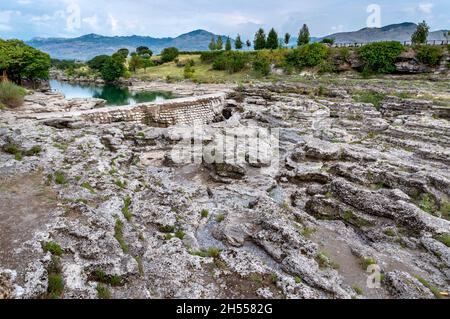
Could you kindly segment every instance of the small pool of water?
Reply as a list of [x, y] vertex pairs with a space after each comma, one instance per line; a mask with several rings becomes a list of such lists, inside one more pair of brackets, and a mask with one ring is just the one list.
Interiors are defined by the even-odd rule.
[[168, 99], [172, 99], [175, 97], [169, 92], [151, 92], [133, 93], [129, 92], [128, 88], [112, 85], [106, 85], [102, 86], [93, 84], [75, 83], [64, 82], [56, 80], [50, 80], [50, 85], [52, 90], [65, 94], [66, 99], [83, 98], [98, 98], [106, 100], [106, 105], [111, 106], [133, 105], [138, 103], [163, 101]]

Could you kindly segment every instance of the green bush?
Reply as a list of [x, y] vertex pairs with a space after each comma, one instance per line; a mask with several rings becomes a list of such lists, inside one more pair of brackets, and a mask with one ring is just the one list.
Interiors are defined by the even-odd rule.
[[164, 63], [171, 62], [175, 60], [179, 55], [179, 51], [178, 49], [174, 47], [169, 47], [171, 48], [165, 48], [161, 53], [161, 62]]
[[270, 74], [270, 62], [268, 59], [261, 57], [262, 58], [258, 58], [253, 62], [252, 67], [255, 72], [259, 73], [264, 76], [266, 76]]
[[18, 86], [13, 83], [8, 81], [3, 81], [5, 82], [0, 82], [0, 104], [6, 105], [7, 107], [14, 108], [18, 107], [22, 105], [24, 100], [24, 96], [26, 95], [26, 90]]
[[293, 50], [286, 55], [286, 64], [289, 66], [298, 68], [309, 67], [313, 67], [317, 66], [328, 57], [329, 53], [329, 48], [325, 44], [319, 43], [314, 43], [312, 44], [307, 44]]
[[365, 45], [358, 50], [358, 53], [364, 65], [365, 72], [382, 73], [393, 73], [396, 69], [394, 63], [397, 57], [404, 51], [404, 47], [401, 43], [394, 41], [388, 41], [384, 42], [377, 42]]
[[202, 52], [200, 58], [203, 63], [213, 63], [217, 58], [223, 54], [223, 51], [204, 51], [206, 52]]
[[442, 48], [438, 46], [424, 45], [423, 46], [419, 46], [414, 49], [417, 53], [417, 57], [418, 61], [422, 63], [431, 67], [435, 67], [438, 66], [442, 58], [443, 52], [442, 53]]
[[243, 52], [233, 51], [227, 51], [217, 57], [213, 63], [213, 70], [220, 70], [227, 71], [230, 73], [235, 73], [240, 71], [244, 69], [249, 61], [249, 55]]

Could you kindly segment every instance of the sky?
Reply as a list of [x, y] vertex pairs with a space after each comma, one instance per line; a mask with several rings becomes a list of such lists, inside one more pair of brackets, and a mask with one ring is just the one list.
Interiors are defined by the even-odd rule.
[[338, 32], [358, 30], [365, 27], [377, 27], [394, 23], [427, 21], [432, 30], [450, 29], [450, 0], [442, 0], [417, 1], [411, 0], [352, 0], [317, 0], [313, 1], [301, 0], [135, 0], [131, 1], [121, 0], [0, 0], [0, 38], [15, 38], [26, 40], [36, 37], [75, 37], [91, 33], [106, 35], [138, 35], [158, 37], [173, 37], [197, 29], [204, 29], [218, 34], [234, 36], [239, 33], [245, 38], [252, 39], [255, 32], [259, 27], [267, 28], [275, 27], [280, 34], [287, 32], [296, 35], [303, 23], [308, 24], [312, 36], [323, 36]]

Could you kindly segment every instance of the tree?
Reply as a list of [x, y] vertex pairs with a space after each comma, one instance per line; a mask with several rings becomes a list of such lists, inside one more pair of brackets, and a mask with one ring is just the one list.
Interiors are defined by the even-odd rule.
[[266, 44], [266, 48], [269, 49], [278, 49], [279, 43], [278, 39], [278, 35], [274, 28], [272, 28], [269, 33], [267, 39]]
[[0, 39], [0, 70], [6, 70], [8, 78], [20, 85], [23, 79], [35, 80], [38, 79], [49, 79], [49, 71], [51, 64], [51, 60], [49, 55], [27, 45], [23, 42], [19, 40], [9, 40], [5, 41]]
[[299, 33], [297, 45], [300, 46], [306, 44], [308, 44], [310, 41], [310, 34], [308, 26], [305, 24], [304, 24]]
[[118, 50], [117, 53], [122, 56], [124, 57], [125, 60], [127, 58], [129, 54], [129, 50], [126, 48], [122, 48]]
[[105, 62], [110, 58], [108, 55], [100, 55], [98, 56], [97, 56], [88, 61], [87, 64], [89, 67], [90, 68], [95, 71], [101, 71]]
[[419, 23], [416, 30], [413, 34], [411, 38], [413, 44], [422, 44], [426, 43], [429, 33], [429, 27], [425, 21], [421, 22], [423, 23]]
[[288, 46], [290, 42], [291, 36], [289, 33], [286, 33], [284, 38], [284, 42], [286, 46]]
[[334, 44], [335, 40], [334, 38], [325, 38], [323, 39], [322, 39], [321, 43], [332, 45]]
[[153, 54], [153, 53], [148, 47], [144, 46], [141, 46], [136, 49], [136, 53], [140, 56], [150, 56], [150, 58]]
[[257, 50], [261, 50], [265, 48], [266, 48], [266, 36], [264, 30], [261, 28], [260, 28], [255, 35], [254, 44], [254, 49]]
[[252, 41], [248, 40], [246, 42], [247, 47], [250, 48], [251, 46], [251, 42]]
[[161, 62], [164, 63], [171, 62], [175, 60], [179, 55], [179, 51], [177, 48], [173, 47], [169, 47], [164, 49], [161, 54]]
[[239, 34], [238, 34], [235, 41], [235, 49], [237, 50], [241, 50], [243, 47], [243, 43]]
[[214, 51], [216, 50], [217, 46], [216, 42], [214, 37], [212, 37], [211, 42], [210, 41], [208, 48], [209, 46], [209, 50]]
[[223, 41], [222, 37], [219, 36], [216, 43], [216, 50], [223, 50]]
[[131, 56], [129, 63], [129, 70], [133, 72], [137, 72], [135, 71], [143, 66], [143, 58], [137, 53], [132, 53]]
[[227, 37], [225, 48], [226, 51], [231, 51], [232, 49], [231, 41], [230, 37]]
[[117, 53], [115, 54], [114, 54], [106, 60], [102, 68], [101, 73], [103, 79], [107, 82], [113, 82], [120, 78], [123, 74], [124, 74], [125, 70], [123, 55]]

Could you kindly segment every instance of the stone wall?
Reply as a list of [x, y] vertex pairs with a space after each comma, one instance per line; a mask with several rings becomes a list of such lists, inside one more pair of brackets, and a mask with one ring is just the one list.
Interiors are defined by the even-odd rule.
[[118, 122], [126, 122], [143, 123], [154, 126], [166, 127], [171, 125], [180, 124], [204, 124], [211, 123], [217, 116], [221, 114], [225, 104], [226, 93], [218, 93], [214, 94], [176, 99], [150, 103], [144, 103], [131, 106], [105, 107], [83, 111], [67, 112], [62, 112], [47, 114], [37, 114], [36, 118], [41, 120], [56, 119], [79, 119], [96, 123], [103, 124]]

